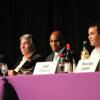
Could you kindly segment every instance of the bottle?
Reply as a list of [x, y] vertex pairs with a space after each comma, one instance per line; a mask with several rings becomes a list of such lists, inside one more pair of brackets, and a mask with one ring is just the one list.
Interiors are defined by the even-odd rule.
[[75, 71], [76, 67], [76, 63], [74, 57], [73, 59], [73, 73]]
[[81, 52], [81, 59], [88, 59], [89, 57], [89, 52], [87, 48], [87, 41], [83, 41], [83, 48]]
[[58, 63], [56, 72], [59, 73], [63, 73], [64, 71], [64, 61], [65, 63], [64, 58], [64, 54], [59, 54], [59, 62]]
[[73, 61], [70, 48], [70, 44], [68, 42], [66, 45], [65, 58], [65, 65], [64, 72], [67, 73], [73, 72]]

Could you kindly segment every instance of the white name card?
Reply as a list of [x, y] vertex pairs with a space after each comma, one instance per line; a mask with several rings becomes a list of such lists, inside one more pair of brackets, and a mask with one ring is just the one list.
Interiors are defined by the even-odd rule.
[[94, 60], [88, 59], [81, 59], [83, 60], [79, 60], [79, 61], [76, 68], [75, 72], [95, 72], [98, 62], [98, 60], [92, 61]]
[[33, 75], [46, 74], [55, 74], [56, 69], [57, 65], [57, 62], [37, 62], [34, 70]]

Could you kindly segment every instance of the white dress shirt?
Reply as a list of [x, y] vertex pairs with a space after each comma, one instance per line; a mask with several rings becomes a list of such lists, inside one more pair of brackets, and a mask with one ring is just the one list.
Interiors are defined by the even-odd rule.
[[23, 58], [25, 57], [23, 57], [22, 61], [20, 63], [14, 70], [16, 72], [18, 72], [26, 62], [28, 60]]
[[100, 58], [100, 48], [94, 48], [93, 51], [92, 51], [89, 59], [94, 60], [98, 60], [99, 62]]
[[59, 62], [60, 55], [59, 57], [59, 55], [64, 51], [65, 47], [64, 47], [58, 52], [54, 52], [54, 57], [53, 61]]

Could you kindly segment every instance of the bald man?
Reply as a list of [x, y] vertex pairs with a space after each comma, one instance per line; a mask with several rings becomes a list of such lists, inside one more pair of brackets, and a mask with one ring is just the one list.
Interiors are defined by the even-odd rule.
[[46, 61], [51, 61], [55, 60], [55, 55], [57, 55], [63, 52], [65, 48], [64, 46], [66, 42], [65, 41], [64, 37], [61, 32], [61, 31], [56, 30], [51, 33], [49, 43], [50, 41], [50, 46], [53, 52], [46, 58]]
[[[52, 53], [46, 58], [46, 61], [56, 61], [57, 63], [59, 63], [59, 59], [60, 59], [59, 54], [65, 54], [66, 51], [66, 48], [65, 49], [66, 41], [65, 41], [64, 37], [61, 31], [59, 31], [57, 30], [52, 32], [50, 36], [50, 46], [52, 50]], [[71, 53], [72, 56], [74, 61], [75, 60], [75, 52], [71, 50], [70, 54]], [[58, 66], [56, 70], [56, 73], [63, 72]], [[74, 64], [77, 62], [74, 62]], [[75, 68], [73, 70], [75, 69]], [[75, 66], [74, 66], [75, 67]]]

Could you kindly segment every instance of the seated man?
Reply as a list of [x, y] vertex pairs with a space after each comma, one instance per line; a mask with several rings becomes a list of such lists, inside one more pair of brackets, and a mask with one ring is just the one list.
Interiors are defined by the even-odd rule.
[[65, 47], [65, 43], [66, 43], [64, 38], [61, 32], [56, 30], [57, 31], [53, 31], [50, 36], [50, 46], [53, 52], [46, 58], [46, 61], [54, 61], [56, 57], [57, 54], [65, 52], [64, 51]]
[[[46, 58], [46, 61], [56, 61], [58, 64], [60, 57], [59, 59], [59, 55], [64, 53], [65, 47], [65, 43], [66, 43], [64, 38], [61, 32], [57, 30], [55, 31], [53, 31], [50, 36], [50, 46], [53, 52]], [[60, 69], [58, 66], [56, 71], [57, 73], [62, 71]]]
[[100, 24], [98, 23], [92, 23], [94, 24], [90, 24], [88, 30], [88, 38], [90, 42], [90, 45], [94, 47], [95, 47], [91, 53], [90, 57], [90, 59], [97, 60], [98, 60], [98, 63], [96, 71], [100, 71]]
[[[50, 36], [50, 46], [53, 52], [46, 58], [46, 61], [56, 61], [58, 64], [61, 59], [59, 58], [61, 58], [60, 55], [63, 54], [65, 55], [63, 56], [65, 56], [66, 50], [67, 52], [65, 45], [66, 47], [66, 42], [63, 35], [61, 31], [56, 30], [52, 32]], [[71, 65], [72, 63], [72, 71], [76, 70], [75, 69], [74, 67], [76, 67], [75, 64], [76, 66], [75, 62], [76, 64], [75, 59], [75, 55], [74, 51], [70, 50], [72, 60]], [[65, 72], [65, 66], [64, 64], [63, 68], [61, 68], [57, 66], [56, 72], [58, 73], [61, 72]], [[66, 57], [64, 57], [64, 60], [65, 60]]]
[[21, 36], [20, 39], [20, 49], [23, 56], [22, 57], [18, 62], [14, 70], [15, 75], [17, 73], [24, 73], [26, 71], [33, 72], [35, 65], [35, 63], [43, 60], [43, 58], [41, 54], [39, 54], [36, 48], [36, 41], [35, 37], [34, 37], [30, 34], [25, 34]]

